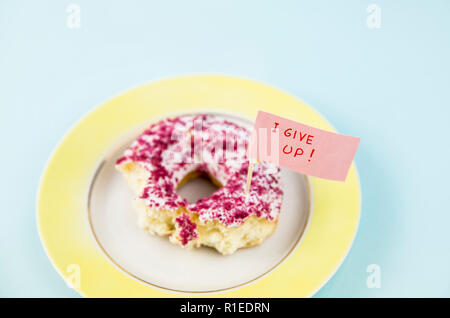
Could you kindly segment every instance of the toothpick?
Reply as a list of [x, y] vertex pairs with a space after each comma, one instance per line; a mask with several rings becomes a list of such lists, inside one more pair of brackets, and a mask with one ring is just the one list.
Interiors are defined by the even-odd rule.
[[245, 190], [245, 194], [248, 194], [249, 192], [250, 187], [252, 178], [253, 170], [253, 165], [254, 163], [250, 161], [249, 163], [247, 177], [247, 181]]

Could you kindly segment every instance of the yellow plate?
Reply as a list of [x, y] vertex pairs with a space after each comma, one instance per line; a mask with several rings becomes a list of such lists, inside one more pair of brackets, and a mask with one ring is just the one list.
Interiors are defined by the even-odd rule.
[[[83, 118], [64, 138], [53, 153], [43, 174], [38, 195], [37, 208], [38, 226], [42, 242], [50, 259], [57, 270], [66, 281], [71, 282], [81, 269], [81, 282], [74, 287], [83, 295], [90, 297], [179, 297], [194, 296], [187, 294], [177, 294], [143, 285], [122, 273], [108, 261], [97, 247], [91, 235], [86, 215], [86, 201], [88, 188], [98, 164], [106, 152], [121, 136], [152, 118], [161, 117], [168, 113], [192, 111], [198, 109], [211, 109], [232, 112], [255, 118], [259, 109], [334, 132], [330, 124], [319, 114], [304, 103], [285, 93], [263, 84], [238, 78], [222, 76], [197, 75], [170, 79], [148, 84], [129, 91], [105, 103]], [[344, 259], [356, 234], [360, 213], [360, 183], [354, 162], [344, 183], [315, 178], [310, 178], [313, 191], [313, 211], [308, 230], [297, 248], [288, 259], [269, 274], [251, 284], [236, 289], [214, 294], [202, 294], [198, 296], [229, 297], [307, 297], [313, 295], [332, 276]]]

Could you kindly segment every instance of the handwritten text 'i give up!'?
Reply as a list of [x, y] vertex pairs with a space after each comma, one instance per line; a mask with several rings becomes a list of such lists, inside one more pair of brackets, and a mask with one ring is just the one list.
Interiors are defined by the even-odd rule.
[[307, 175], [344, 182], [360, 141], [360, 138], [334, 133], [313, 127], [265, 112], [259, 111], [257, 116], [248, 151], [249, 158], [254, 161], [266, 161]]

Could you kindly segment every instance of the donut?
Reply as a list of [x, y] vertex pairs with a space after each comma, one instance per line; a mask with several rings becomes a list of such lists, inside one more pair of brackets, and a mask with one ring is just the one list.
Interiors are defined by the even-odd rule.
[[[165, 119], [151, 125], [135, 139], [116, 162], [116, 169], [122, 173], [135, 194], [134, 205], [138, 213], [138, 226], [150, 233], [169, 237], [170, 242], [185, 247], [194, 247], [206, 246], [214, 248], [223, 255], [232, 254], [238, 249], [260, 244], [273, 233], [277, 226], [283, 195], [279, 168], [271, 164], [262, 162], [254, 164], [252, 181], [247, 194], [245, 190], [249, 161], [247, 157], [247, 149], [250, 136], [249, 129], [219, 116], [207, 114], [197, 114]], [[192, 203], [178, 195], [177, 189], [190, 180], [200, 176], [207, 176], [219, 189], [209, 196]]]

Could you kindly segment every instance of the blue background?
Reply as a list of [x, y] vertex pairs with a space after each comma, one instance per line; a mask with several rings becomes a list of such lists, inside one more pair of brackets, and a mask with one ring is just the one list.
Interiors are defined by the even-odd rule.
[[[52, 150], [68, 129], [82, 116], [107, 99], [129, 88], [161, 78], [196, 73], [214, 73], [234, 75], [264, 82], [282, 89], [302, 99], [323, 114], [340, 132], [361, 137], [362, 141], [356, 157], [362, 184], [362, 218], [355, 242], [346, 260], [334, 276], [315, 296], [327, 297], [450, 296], [450, 207], [448, 188], [450, 153], [448, 147], [450, 108], [450, 1], [209, 1], [73, 1], [81, 6], [81, 29], [71, 29], [66, 26], [68, 1], [10, 1], [0, 0], [0, 47], [1, 164], [0, 192], [2, 206], [0, 216], [0, 296], [79, 296], [76, 292], [68, 288], [49, 262], [40, 243], [36, 228], [35, 199], [40, 175]], [[366, 8], [372, 2], [381, 7], [381, 29], [368, 29]], [[381, 289], [369, 289], [366, 284], [368, 264], [378, 264], [381, 268]]]

